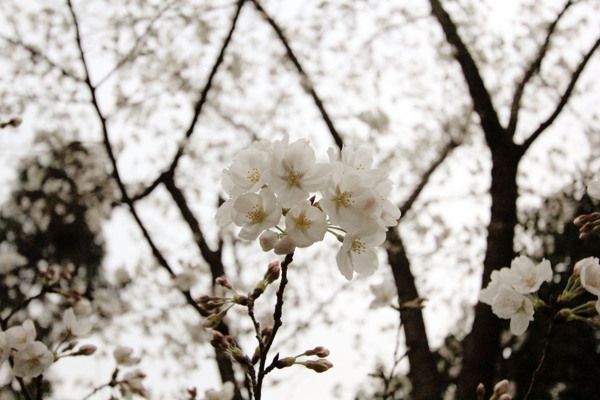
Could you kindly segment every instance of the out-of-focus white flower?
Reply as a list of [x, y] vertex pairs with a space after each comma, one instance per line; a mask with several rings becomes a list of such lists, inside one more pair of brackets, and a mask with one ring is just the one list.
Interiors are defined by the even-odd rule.
[[270, 173], [268, 182], [271, 189], [277, 194], [278, 200], [282, 207], [289, 208], [302, 201], [308, 199], [309, 193], [319, 190], [327, 178], [329, 168], [326, 164], [316, 163], [316, 159], [314, 151], [307, 141], [303, 139], [297, 141], [290, 144], [287, 134], [282, 140], [274, 142], [271, 150]]
[[295, 243], [297, 247], [307, 247], [318, 241], [322, 241], [328, 228], [326, 215], [316, 207], [312, 206], [308, 200], [304, 200], [289, 210], [285, 218], [286, 224], [286, 232], [292, 239]]
[[36, 336], [36, 330], [34, 325], [31, 320], [25, 320], [21, 326], [15, 326], [10, 328], [5, 331], [6, 336], [6, 340], [9, 346], [14, 349], [18, 350], [22, 349], [35, 340]]
[[232, 382], [228, 381], [223, 384], [222, 389], [218, 391], [214, 389], [210, 389], [205, 391], [206, 400], [229, 400], [233, 399], [235, 386]]
[[374, 298], [369, 306], [371, 309], [390, 306], [395, 301], [398, 299], [398, 292], [394, 280], [390, 279], [385, 279], [380, 283], [375, 285], [371, 285], [370, 288], [371, 292], [374, 296]]
[[38, 376], [44, 372], [54, 361], [54, 356], [47, 348], [44, 344], [38, 341], [34, 341], [29, 343], [24, 347], [14, 353], [13, 358], [14, 362], [13, 371], [14, 375], [23, 378], [30, 378]]
[[548, 260], [544, 260], [536, 265], [527, 256], [520, 256], [512, 260], [510, 271], [509, 283], [514, 290], [522, 294], [526, 294], [534, 292], [538, 290], [543, 282], [552, 280], [553, 275], [551, 265]]
[[174, 280], [175, 286], [181, 290], [185, 291], [189, 291], [197, 282], [197, 275], [192, 271], [186, 271], [175, 276]]
[[71, 335], [77, 337], [88, 337], [91, 333], [92, 327], [92, 323], [86, 318], [82, 319], [78, 319], [75, 315], [73, 308], [70, 308], [64, 311], [63, 318], [63, 322], [65, 326], [65, 330]]
[[123, 396], [127, 400], [133, 399], [133, 394], [139, 395], [143, 397], [147, 397], [148, 395], [142, 381], [146, 376], [143, 372], [139, 371], [133, 371], [124, 375], [123, 377], [119, 382], [119, 387]]
[[125, 366], [129, 366], [137, 364], [140, 362], [140, 358], [132, 357], [133, 352], [132, 348], [124, 346], [117, 346], [114, 351], [113, 355], [117, 364]]
[[587, 190], [589, 195], [597, 199], [600, 199], [600, 179], [596, 179], [594, 180], [588, 184]]
[[74, 310], [76, 315], [79, 316], [86, 317], [84, 316], [89, 316], [92, 312], [92, 306], [91, 302], [87, 299], [86, 298], [82, 298], [76, 302], [73, 306], [73, 310]]
[[505, 319], [510, 319], [510, 330], [515, 335], [521, 335], [527, 329], [529, 322], [533, 320], [534, 310], [532, 301], [525, 295], [517, 292], [508, 287], [504, 286], [499, 289], [492, 305], [492, 311], [499, 317]]
[[10, 247], [8, 246], [4, 246], [4, 242], [2, 247], [0, 245], [0, 274], [3, 275], [7, 274], [15, 269], [23, 266], [27, 264], [27, 259], [23, 256], [19, 254]]
[[281, 206], [277, 203], [277, 199], [270, 189], [266, 188], [261, 190], [258, 194], [252, 193], [247, 193], [240, 196], [236, 199], [231, 210], [233, 222], [242, 228], [239, 234], [239, 237], [246, 240], [254, 240], [265, 230], [273, 227], [277, 225], [281, 218]]
[[11, 349], [8, 343], [5, 332], [0, 331], [0, 365], [9, 358], [10, 353]]
[[340, 249], [336, 257], [337, 264], [340, 271], [346, 279], [351, 280], [354, 272], [367, 275], [372, 273], [377, 269], [378, 263], [377, 254], [375, 248], [383, 243], [385, 239], [385, 231], [381, 230], [376, 224], [371, 224], [356, 233], [347, 233]]

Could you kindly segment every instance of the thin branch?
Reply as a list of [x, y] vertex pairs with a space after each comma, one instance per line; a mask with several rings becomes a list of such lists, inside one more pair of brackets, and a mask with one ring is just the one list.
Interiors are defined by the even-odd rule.
[[307, 90], [312, 97], [337, 146], [341, 149], [343, 146], [343, 141], [335, 128], [331, 119], [325, 109], [322, 101], [315, 91], [314, 87], [295, 54], [291, 48], [289, 42], [282, 30], [261, 5], [258, 0], [251, 0], [254, 4], [256, 9], [260, 12], [275, 32], [285, 48], [287, 55], [296, 68], [301, 78], [303, 87]]
[[411, 194], [404, 202], [399, 208], [401, 212], [400, 218], [403, 218], [406, 214], [412, 207], [414, 203], [422, 191], [428, 183], [432, 175], [435, 171], [445, 160], [449, 155], [460, 143], [452, 139], [444, 148], [437, 158], [423, 174], [421, 180], [418, 185], [414, 188]]
[[[206, 101], [214, 79], [218, 70], [222, 64], [226, 50], [230, 43], [242, 8], [246, 0], [238, 0], [236, 10], [232, 20], [230, 29], [221, 47], [220, 51], [208, 77], [205, 85], [200, 94], [199, 98], [195, 104], [191, 121], [185, 133], [184, 141], [187, 141], [193, 133], [203, 107]], [[175, 155], [169, 167], [152, 182], [148, 187], [138, 194], [133, 196], [134, 202], [148, 195], [170, 174], [174, 172], [182, 155], [183, 155], [185, 143], [181, 142]]]
[[45, 54], [31, 45], [25, 43], [20, 40], [7, 37], [3, 35], [0, 35], [0, 38], [14, 45], [22, 48], [30, 53], [32, 59], [40, 58], [53, 68], [61, 72], [63, 76], [70, 78], [80, 83], [84, 82], [84, 80], [76, 75], [75, 73], [66, 69], [66, 68], [59, 65]]
[[551, 342], [553, 339], [554, 331], [555, 324], [554, 319], [551, 319], [547, 334], [546, 341], [540, 361], [537, 367], [532, 376], [530, 384], [527, 392], [523, 400], [528, 400], [532, 392], [536, 382], [540, 375], [546, 365], [546, 361], [551, 347]]
[[283, 295], [288, 281], [287, 276], [288, 267], [293, 260], [293, 253], [287, 255], [281, 265], [281, 278], [278, 291], [277, 291], [275, 308], [273, 316], [274, 320], [273, 329], [269, 337], [264, 345], [263, 351], [260, 358], [258, 375], [255, 390], [255, 400], [260, 400], [261, 396], [262, 383], [265, 375], [266, 375], [265, 367], [268, 354], [278, 330], [282, 324], [282, 311], [284, 300]]
[[598, 38], [587, 53], [585, 55], [575, 71], [572, 74], [570, 82], [553, 112], [531, 135], [531, 136], [520, 145], [520, 150], [523, 154], [531, 145], [555, 120], [564, 108], [573, 92], [573, 91], [578, 80], [595, 51], [600, 47], [600, 38]]
[[558, 23], [569, 7], [574, 4], [572, 0], [568, 0], [564, 7], [553, 22], [549, 25], [546, 37], [543, 44], [539, 48], [536, 58], [532, 62], [522, 79], [517, 86], [511, 107], [511, 112], [507, 129], [510, 135], [514, 135], [515, 133], [518, 121], [518, 114], [520, 110], [520, 102], [526, 85], [534, 75], [540, 71], [542, 61], [546, 54], [549, 48], [551, 36], [552, 36]]
[[454, 56], [460, 65], [472, 99], [474, 109], [480, 118], [480, 122], [485, 134], [486, 141], [492, 145], [496, 143], [503, 146], [507, 140], [503, 135], [498, 134], [504, 131], [499, 121], [497, 113], [494, 107], [489, 93], [484, 83], [478, 68], [472, 56], [459, 34], [456, 26], [449, 15], [443, 7], [439, 0], [430, 0], [433, 15], [438, 21], [446, 37], [447, 42], [454, 47]]
[[152, 28], [155, 23], [177, 0], [172, 0], [166, 4], [157, 14], [153, 16], [145, 30], [141, 35], [137, 36], [134, 43], [131, 48], [124, 57], [121, 58], [109, 72], [96, 83], [96, 87], [100, 86], [117, 71], [124, 65], [133, 58], [133, 57], [145, 38], [150, 32]]

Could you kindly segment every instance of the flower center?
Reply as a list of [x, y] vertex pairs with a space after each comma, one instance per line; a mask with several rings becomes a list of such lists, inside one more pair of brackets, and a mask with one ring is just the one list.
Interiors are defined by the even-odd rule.
[[306, 218], [305, 214], [303, 212], [299, 217], [294, 220], [297, 228], [303, 232], [306, 232], [310, 227], [312, 223], [312, 221]]
[[258, 223], [262, 221], [264, 219], [265, 215], [264, 211], [261, 205], [257, 204], [252, 208], [253, 209], [246, 213], [246, 218], [252, 223]]
[[360, 254], [367, 249], [366, 248], [365, 243], [361, 242], [360, 238], [357, 238], [352, 242], [351, 251], [357, 254]]
[[341, 193], [339, 188], [338, 186], [336, 195], [333, 199], [339, 209], [340, 205], [341, 207], [348, 208], [352, 206], [354, 202], [353, 203], [352, 197], [352, 193], [346, 192]]
[[260, 172], [255, 168], [252, 169], [247, 171], [247, 175], [246, 179], [254, 183], [258, 182], [260, 179]]
[[288, 164], [286, 160], [282, 160], [282, 165], [285, 172], [285, 179], [290, 187], [295, 186], [301, 188], [301, 180], [305, 174], [294, 169]]

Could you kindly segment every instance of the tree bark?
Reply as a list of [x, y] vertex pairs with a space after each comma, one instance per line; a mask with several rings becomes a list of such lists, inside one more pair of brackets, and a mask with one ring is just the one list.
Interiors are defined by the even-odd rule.
[[[407, 351], [410, 367], [408, 377], [412, 385], [411, 400], [434, 400], [442, 398], [440, 378], [433, 354], [430, 350], [421, 308], [408, 308], [400, 311], [405, 334]], [[387, 237], [387, 246], [388, 260], [391, 267], [398, 293], [400, 305], [419, 297], [413, 276], [410, 270], [410, 263], [406, 255], [403, 243], [396, 229], [389, 229]]]

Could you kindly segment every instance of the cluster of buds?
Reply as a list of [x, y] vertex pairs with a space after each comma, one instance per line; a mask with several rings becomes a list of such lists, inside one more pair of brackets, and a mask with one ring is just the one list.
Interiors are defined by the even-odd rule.
[[[489, 400], [512, 400], [512, 396], [508, 393], [509, 383], [506, 379], [497, 383], [494, 387], [493, 393]], [[476, 392], [477, 396], [477, 400], [484, 400], [485, 392], [485, 387], [482, 382], [477, 386]]]
[[226, 334], [226, 336], [219, 332], [213, 330], [211, 344], [214, 348], [227, 354], [233, 359], [238, 362], [242, 365], [250, 365], [252, 364], [251, 360], [247, 357], [237, 345], [235, 341], [232, 336]]
[[[216, 284], [226, 289], [232, 293], [231, 297], [222, 297], [203, 295], [195, 300], [198, 305], [204, 310], [212, 314], [207, 317], [203, 323], [203, 327], [213, 329], [217, 327], [230, 309], [235, 305], [249, 306], [255, 300], [262, 295], [268, 286], [279, 279], [281, 269], [278, 261], [269, 264], [267, 270], [262, 279], [247, 296], [239, 294], [227, 280], [226, 278], [220, 277], [215, 280]], [[220, 309], [226, 305], [227, 307]]]
[[600, 231], [600, 212], [592, 212], [594, 213], [579, 215], [573, 222], [580, 230], [579, 239], [585, 239], [594, 235], [598, 234]]
[[[325, 358], [330, 354], [329, 350], [321, 346], [318, 346], [311, 350], [308, 350], [301, 354], [294, 357], [287, 357], [279, 359], [275, 362], [275, 367], [279, 369], [290, 367], [293, 365], [302, 365], [308, 369], [312, 370], [318, 373], [324, 372], [332, 368], [333, 364]], [[298, 358], [303, 357], [308, 357], [311, 356], [315, 356], [320, 359], [314, 360], [303, 360], [299, 361]]]

